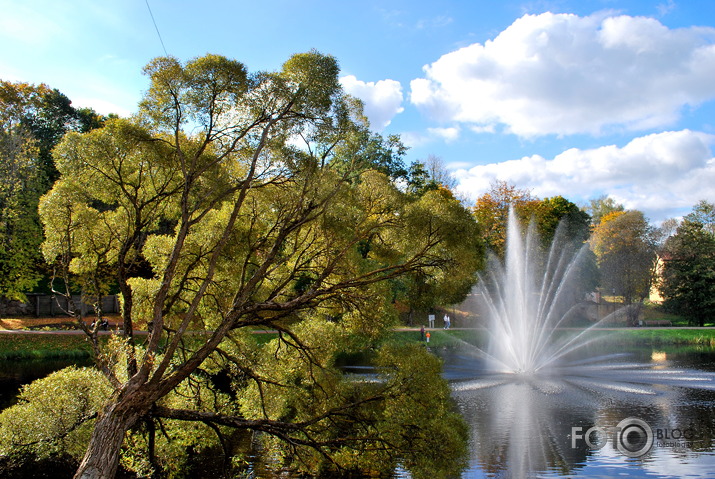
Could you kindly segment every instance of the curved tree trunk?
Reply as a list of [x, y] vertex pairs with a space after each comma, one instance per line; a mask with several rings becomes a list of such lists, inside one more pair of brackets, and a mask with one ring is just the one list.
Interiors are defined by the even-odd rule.
[[73, 479], [113, 479], [117, 472], [120, 456], [120, 452], [125, 434], [148, 410], [147, 406], [142, 405], [140, 400], [125, 398], [117, 402], [112, 402], [100, 414], [97, 419], [84, 457]]

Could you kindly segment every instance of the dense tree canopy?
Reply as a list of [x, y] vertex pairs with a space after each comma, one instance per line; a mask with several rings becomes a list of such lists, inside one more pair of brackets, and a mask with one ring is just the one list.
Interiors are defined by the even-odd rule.
[[505, 253], [508, 219], [510, 209], [513, 209], [519, 218], [528, 222], [538, 202], [528, 190], [520, 190], [515, 186], [503, 181], [496, 181], [491, 186], [489, 191], [477, 199], [472, 211], [480, 229], [480, 234], [488, 249], [502, 259]]
[[561, 196], [554, 196], [556, 197], [545, 198], [539, 202], [535, 209], [534, 216], [540, 236], [546, 243], [550, 243], [554, 236], [559, 225], [563, 223], [564, 232], [564, 236], [579, 244], [584, 242], [590, 237], [590, 224], [591, 220], [590, 216], [575, 204]]
[[0, 81], [0, 298], [21, 299], [36, 286], [41, 276], [41, 257], [39, 247], [42, 240], [42, 230], [37, 211], [39, 199], [51, 186], [58, 174], [52, 156], [52, 149], [67, 131], [87, 131], [101, 125], [102, 119], [89, 109], [75, 109], [68, 98], [57, 90], [41, 85]]
[[527, 190], [521, 190], [514, 186], [501, 181], [494, 182], [489, 191], [478, 198], [472, 211], [480, 229], [480, 233], [488, 248], [499, 257], [503, 257], [506, 240], [508, 217], [511, 209], [524, 226], [533, 221], [541, 239], [546, 246], [550, 245], [561, 222], [565, 230], [563, 235], [579, 245], [588, 239], [590, 232], [590, 217], [575, 204], [560, 196], [550, 198], [540, 199], [534, 196]]
[[664, 298], [664, 308], [686, 317], [690, 324], [701, 326], [715, 318], [715, 219], [713, 204], [703, 201], [694, 208], [693, 212], [686, 216], [677, 229], [676, 234], [668, 238], [662, 252], [663, 266], [659, 288]]
[[2, 115], [2, 127], [5, 132], [20, 132], [28, 138], [35, 150], [34, 155], [45, 189], [49, 188], [59, 175], [52, 157], [52, 150], [67, 131], [85, 132], [101, 126], [106, 118], [99, 115], [90, 108], [76, 108], [72, 106], [70, 99], [58, 90], [43, 84], [37, 85], [0, 81], [0, 115]]
[[613, 198], [604, 195], [591, 200], [588, 208], [594, 225], [597, 225], [601, 222], [602, 218], [608, 214], [616, 212], [621, 212], [625, 211], [625, 207], [621, 204], [617, 203]]
[[39, 247], [41, 240], [41, 230], [36, 210], [39, 197], [42, 193], [41, 170], [37, 162], [37, 147], [31, 135], [3, 105], [0, 129], [0, 296], [12, 298], [21, 298], [23, 293], [34, 287], [39, 277], [35, 269], [40, 260]]
[[715, 236], [715, 204], [702, 199], [698, 204], [693, 207], [693, 211], [684, 217], [684, 222], [696, 223], [701, 225], [705, 233]]
[[623, 297], [624, 303], [628, 306], [627, 313], [629, 322], [635, 325], [643, 299], [648, 297], [654, 274], [656, 243], [655, 230], [649, 224], [642, 212], [633, 210], [627, 211], [616, 211], [606, 214], [595, 228], [590, 241], [591, 247], [597, 258], [601, 274], [602, 285], [607, 292]]
[[[386, 379], [369, 388], [357, 388], [333, 367], [339, 337], [378, 337], [395, 319], [391, 282], [406, 275], [426, 275], [438, 286], [455, 280], [450, 271], [460, 271], [459, 289], [476, 267], [474, 248], [457, 230], [468, 215], [451, 196], [434, 192], [418, 196], [405, 193], [388, 174], [364, 159], [376, 144], [381, 155], [395, 150], [368, 133], [358, 103], [342, 94], [336, 61], [331, 57], [314, 52], [292, 56], [278, 72], [250, 73], [238, 62], [212, 54], [183, 63], [171, 57], [157, 58], [145, 68], [152, 81], [137, 116], [130, 120], [111, 119], [103, 129], [66, 135], [54, 153], [60, 177], [39, 208], [45, 227], [44, 256], [97, 300], [114, 281], [121, 291], [125, 343], [113, 352], [101, 350], [96, 329], [83, 326], [95, 347], [97, 363], [113, 390], [97, 417], [77, 477], [108, 478], [115, 474], [125, 436], [145, 426], [148, 447], [157, 447], [152, 432], [157, 418], [260, 431], [280, 441], [288, 463], [301, 468], [349, 469], [358, 466], [381, 470], [392, 468], [397, 457], [421, 476], [419, 456], [429, 449], [441, 458], [446, 475], [460, 449], [459, 421], [447, 409], [442, 382], [433, 366], [415, 375], [428, 361], [415, 351], [404, 354], [386, 351], [377, 362]], [[222, 371], [232, 374], [231, 394], [240, 400], [227, 405], [201, 399], [210, 386], [203, 378]], [[272, 366], [246, 330], [257, 327], [278, 330], [281, 337], [270, 347]], [[151, 333], [142, 345], [134, 340], [133, 328], [146, 325]], [[410, 445], [412, 440], [425, 446], [417, 452]], [[184, 402], [171, 399], [179, 389]], [[420, 403], [421, 409], [401, 414]]]
[[[476, 272], [484, 266], [484, 248], [479, 236], [479, 231], [473, 216], [452, 195], [448, 189], [442, 187], [424, 192], [419, 202], [429, 205], [431, 211], [437, 212], [445, 229], [445, 234], [449, 235], [454, 246], [444, 253], [451, 256], [450, 262], [452, 266], [434, 271], [418, 270], [393, 281], [396, 292], [396, 298], [406, 302], [410, 313], [408, 321], [412, 324], [412, 313], [416, 311], [431, 312], [435, 307], [455, 304], [464, 300], [477, 280]], [[430, 227], [425, 224], [422, 228]]]

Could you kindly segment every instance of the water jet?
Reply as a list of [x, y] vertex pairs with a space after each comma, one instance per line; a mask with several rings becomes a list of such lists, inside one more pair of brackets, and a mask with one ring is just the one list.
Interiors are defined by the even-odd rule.
[[515, 214], [509, 213], [506, 254], [503, 265], [495, 256], [490, 257], [488, 273], [480, 277], [478, 292], [484, 302], [488, 345], [484, 353], [489, 368], [499, 372], [521, 374], [534, 374], [557, 364], [566, 355], [588, 343], [584, 337], [584, 331], [570, 335], [561, 330], [569, 320], [575, 307], [583, 300], [585, 291], [582, 281], [585, 263], [588, 257], [587, 246], [576, 244], [565, 235], [566, 226], [560, 225], [549, 248], [545, 252], [533, 221], [526, 232], [522, 232]]

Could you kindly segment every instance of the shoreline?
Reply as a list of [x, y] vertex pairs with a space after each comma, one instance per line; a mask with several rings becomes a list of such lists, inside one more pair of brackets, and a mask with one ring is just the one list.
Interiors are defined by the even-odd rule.
[[[27, 360], [72, 358], [83, 359], [91, 357], [91, 349], [84, 332], [77, 330], [0, 330], [0, 360]], [[671, 346], [696, 346], [715, 349], [715, 327], [602, 327], [589, 329], [587, 334], [602, 336], [612, 336], [612, 342], [626, 346], [654, 347]], [[465, 342], [476, 345], [484, 342], [487, 332], [487, 328], [451, 328], [447, 330], [440, 328], [426, 328], [424, 332], [430, 332], [431, 336], [429, 344], [422, 340], [419, 327], [397, 327], [385, 341], [403, 343], [422, 343], [431, 347], [455, 347]], [[118, 331], [99, 331], [100, 338], [107, 339]], [[583, 331], [583, 328], [558, 328], [564, 332]], [[276, 333], [268, 330], [257, 330], [254, 334], [264, 334], [268, 336]], [[135, 336], [146, 336], [148, 331], [134, 331]]]

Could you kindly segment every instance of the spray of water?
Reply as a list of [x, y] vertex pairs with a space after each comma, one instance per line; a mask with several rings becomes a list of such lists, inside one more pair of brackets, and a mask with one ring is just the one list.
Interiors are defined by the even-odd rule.
[[585, 246], [577, 247], [565, 235], [565, 225], [558, 228], [551, 246], [546, 250], [540, 241], [533, 222], [525, 233], [521, 229], [516, 216], [510, 213], [508, 226], [506, 256], [503, 264], [494, 257], [490, 259], [488, 273], [480, 278], [479, 289], [485, 304], [489, 345], [484, 354], [491, 370], [508, 373], [532, 374], [556, 365], [565, 355], [587, 344], [583, 334], [565, 334], [561, 329], [575, 306], [583, 299], [579, 281], [586, 254]]

